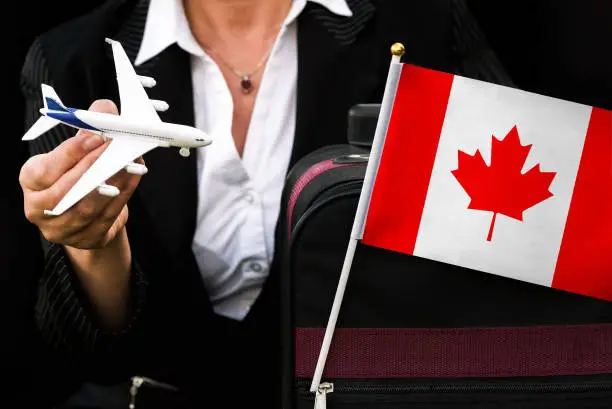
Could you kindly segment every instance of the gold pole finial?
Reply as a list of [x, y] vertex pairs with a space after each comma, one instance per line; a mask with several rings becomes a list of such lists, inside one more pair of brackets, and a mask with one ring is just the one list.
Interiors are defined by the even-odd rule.
[[392, 45], [391, 50], [392, 55], [396, 56], [401, 57], [405, 54], [405, 48], [403, 44], [399, 43], [396, 43]]

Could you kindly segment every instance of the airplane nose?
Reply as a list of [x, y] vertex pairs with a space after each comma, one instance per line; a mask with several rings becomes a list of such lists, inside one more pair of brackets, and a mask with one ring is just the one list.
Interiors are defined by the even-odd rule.
[[212, 142], [210, 136], [204, 132], [200, 131], [197, 137], [196, 138], [196, 143], [200, 146], [206, 146], [210, 144]]

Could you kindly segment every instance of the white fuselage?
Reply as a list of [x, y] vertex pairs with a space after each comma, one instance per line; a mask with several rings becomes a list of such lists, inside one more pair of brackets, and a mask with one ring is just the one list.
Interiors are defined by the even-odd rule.
[[182, 148], [195, 148], [209, 145], [211, 141], [207, 134], [195, 128], [183, 125], [170, 123], [145, 121], [123, 117], [119, 115], [82, 110], [75, 110], [69, 113], [41, 109], [41, 113], [54, 118], [65, 124], [78, 129], [83, 129], [110, 138], [122, 137], [140, 139], [153, 140], [163, 147], [175, 146]]

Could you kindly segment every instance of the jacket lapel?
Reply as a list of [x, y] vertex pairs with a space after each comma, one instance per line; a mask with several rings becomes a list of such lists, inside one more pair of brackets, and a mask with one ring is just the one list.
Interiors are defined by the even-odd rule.
[[[160, 238], [172, 256], [177, 257], [184, 255], [186, 251], [190, 251], [196, 223], [197, 195], [197, 168], [196, 151], [192, 150], [190, 157], [184, 158], [178, 154], [178, 148], [156, 148], [143, 156], [149, 171], [142, 179], [136, 192], [140, 196], [144, 209], [148, 214]], [[140, 66], [135, 67], [137, 74], [154, 77], [158, 85], [146, 91], [150, 98], [164, 100], [171, 106], [167, 112], [158, 112], [162, 121], [194, 126], [193, 98], [189, 55], [176, 45], [172, 45], [155, 57]], [[129, 58], [134, 61], [140, 46], [148, 10], [148, 0], [139, 0], [115, 38], [122, 43]]]
[[[149, 214], [171, 254], [177, 256], [190, 249], [196, 223], [197, 195], [197, 151], [193, 149], [191, 155], [187, 158], [180, 156], [177, 148], [157, 148], [144, 155], [144, 159], [149, 171], [141, 180], [138, 191]], [[147, 92], [152, 99], [166, 100], [170, 107], [168, 111], [159, 113], [160, 118], [165, 122], [194, 126], [193, 102], [189, 55], [177, 46], [172, 45], [143, 67], [142, 73], [156, 79], [157, 85]]]
[[291, 166], [302, 156], [324, 145], [348, 142], [346, 133], [348, 113], [351, 106], [360, 102], [366, 102], [377, 85], [379, 64], [377, 59], [371, 57], [376, 54], [374, 36], [358, 36], [362, 31], [374, 29], [370, 23], [375, 11], [370, 0], [351, 0], [347, 2], [353, 13], [352, 17], [337, 16], [318, 4], [309, 2], [298, 20], [298, 75], [295, 141], [291, 161]]

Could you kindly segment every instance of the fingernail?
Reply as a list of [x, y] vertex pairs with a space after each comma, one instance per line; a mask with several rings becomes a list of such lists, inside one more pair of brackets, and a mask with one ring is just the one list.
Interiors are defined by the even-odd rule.
[[90, 134], [85, 137], [85, 138], [82, 145], [84, 150], [86, 151], [90, 151], [96, 148], [101, 145], [102, 145], [103, 141], [102, 138], [95, 134]]

